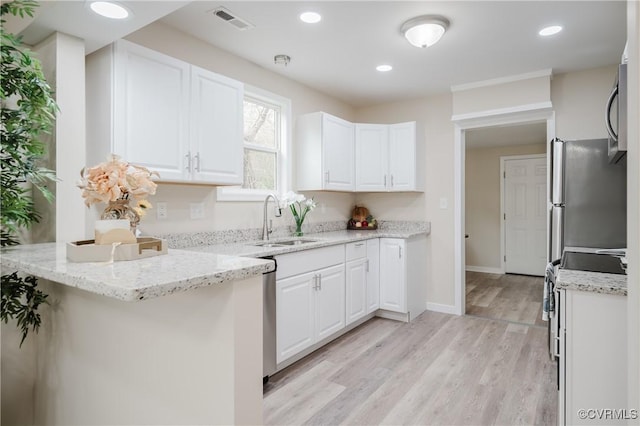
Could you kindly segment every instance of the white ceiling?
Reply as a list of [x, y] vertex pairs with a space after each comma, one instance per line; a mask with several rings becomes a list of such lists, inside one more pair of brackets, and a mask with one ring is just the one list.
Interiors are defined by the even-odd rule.
[[[161, 17], [163, 22], [264, 67], [338, 98], [356, 107], [446, 92], [455, 85], [548, 69], [556, 73], [580, 70], [617, 63], [624, 47], [626, 28], [626, 1], [303, 1], [240, 1], [212, 2], [120, 1], [134, 11], [134, 17], [124, 22], [103, 21], [92, 15], [83, 1], [42, 1], [41, 13], [25, 32], [25, 41], [35, 44], [55, 29], [86, 39], [88, 53]], [[451, 22], [450, 28], [439, 43], [427, 49], [419, 49], [408, 44], [398, 31], [404, 21], [422, 14], [438, 14], [446, 16]], [[222, 5], [256, 27], [242, 32], [208, 12]], [[311, 25], [300, 22], [296, 16], [307, 9], [322, 13], [323, 19], [319, 24]], [[538, 29], [551, 24], [563, 25], [564, 32], [545, 39], [537, 35]], [[287, 67], [273, 65], [273, 56], [285, 53], [293, 58]], [[375, 66], [387, 62], [395, 67], [385, 74], [375, 71]]]

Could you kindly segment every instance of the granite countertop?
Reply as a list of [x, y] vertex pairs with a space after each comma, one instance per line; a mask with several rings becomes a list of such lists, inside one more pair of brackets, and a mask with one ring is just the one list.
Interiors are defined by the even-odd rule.
[[[394, 222], [382, 230], [360, 231], [339, 230], [306, 234], [302, 239], [315, 241], [305, 244], [274, 247], [255, 246], [256, 240], [245, 240], [242, 236], [255, 235], [257, 230], [243, 230], [193, 234], [174, 234], [169, 236], [170, 247], [180, 247], [169, 249], [168, 254], [130, 261], [102, 262], [72, 262], [66, 259], [66, 243], [51, 243], [24, 245], [1, 249], [1, 263], [3, 271], [17, 271], [101, 295], [125, 301], [134, 301], [147, 299], [230, 281], [239, 280], [275, 270], [274, 261], [257, 258], [381, 237], [398, 238], [409, 238], [430, 233], [430, 223]], [[293, 239], [282, 236], [271, 240], [272, 243]], [[236, 241], [243, 241], [230, 243], [230, 237]]]
[[614, 274], [584, 271], [575, 270], [559, 269], [558, 275], [556, 281], [556, 287], [560, 289], [575, 290], [599, 293], [604, 294], [620, 295], [627, 296], [627, 275]]
[[[302, 244], [287, 246], [270, 247], [256, 246], [264, 241], [247, 241], [236, 243], [226, 243], [185, 247], [184, 250], [225, 255], [252, 257], [263, 257], [280, 255], [305, 250], [377, 238], [397, 238], [406, 239], [421, 235], [428, 235], [430, 231], [430, 225], [423, 228], [417, 228], [374, 230], [359, 231], [353, 230], [345, 230], [306, 234], [298, 239], [315, 241]], [[269, 243], [296, 239], [292, 237], [287, 238], [272, 238]]]
[[133, 261], [101, 262], [85, 262], [79, 263], [68, 261], [66, 257], [66, 245], [62, 243], [46, 243], [42, 244], [24, 245], [1, 249], [1, 264], [4, 273], [15, 270], [45, 279], [105, 296], [125, 301], [134, 301], [153, 298], [229, 281], [239, 280], [274, 270], [274, 262], [266, 260], [171, 249], [168, 254]]

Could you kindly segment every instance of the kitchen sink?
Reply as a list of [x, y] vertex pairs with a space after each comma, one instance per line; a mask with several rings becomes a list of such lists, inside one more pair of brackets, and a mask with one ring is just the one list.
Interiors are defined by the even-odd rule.
[[310, 243], [317, 242], [317, 240], [309, 239], [290, 239], [292, 240], [270, 241], [260, 242], [254, 243], [251, 245], [262, 247], [281, 247], [299, 245]]
[[625, 272], [621, 265], [620, 258], [604, 254], [573, 252], [564, 252], [560, 268], [574, 270], [578, 270], [617, 274], [625, 274]]

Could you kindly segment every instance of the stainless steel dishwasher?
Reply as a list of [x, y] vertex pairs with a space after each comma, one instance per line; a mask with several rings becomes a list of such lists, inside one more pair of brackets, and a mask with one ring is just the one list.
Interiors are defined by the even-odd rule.
[[271, 257], [265, 257], [264, 259], [274, 260], [275, 266], [274, 271], [263, 274], [263, 384], [268, 382], [269, 376], [276, 372], [276, 277], [277, 263], [275, 258]]

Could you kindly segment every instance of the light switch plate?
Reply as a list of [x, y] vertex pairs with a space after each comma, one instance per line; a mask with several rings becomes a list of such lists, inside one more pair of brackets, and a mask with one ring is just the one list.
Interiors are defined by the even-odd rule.
[[157, 219], [167, 219], [168, 217], [167, 207], [167, 203], [165, 202], [157, 202], [155, 206], [156, 210]]
[[204, 203], [190, 203], [190, 218], [193, 219], [203, 219], [205, 215], [205, 210]]
[[447, 209], [448, 207], [448, 199], [443, 197], [441, 199], [440, 197], [439, 205], [440, 209]]

